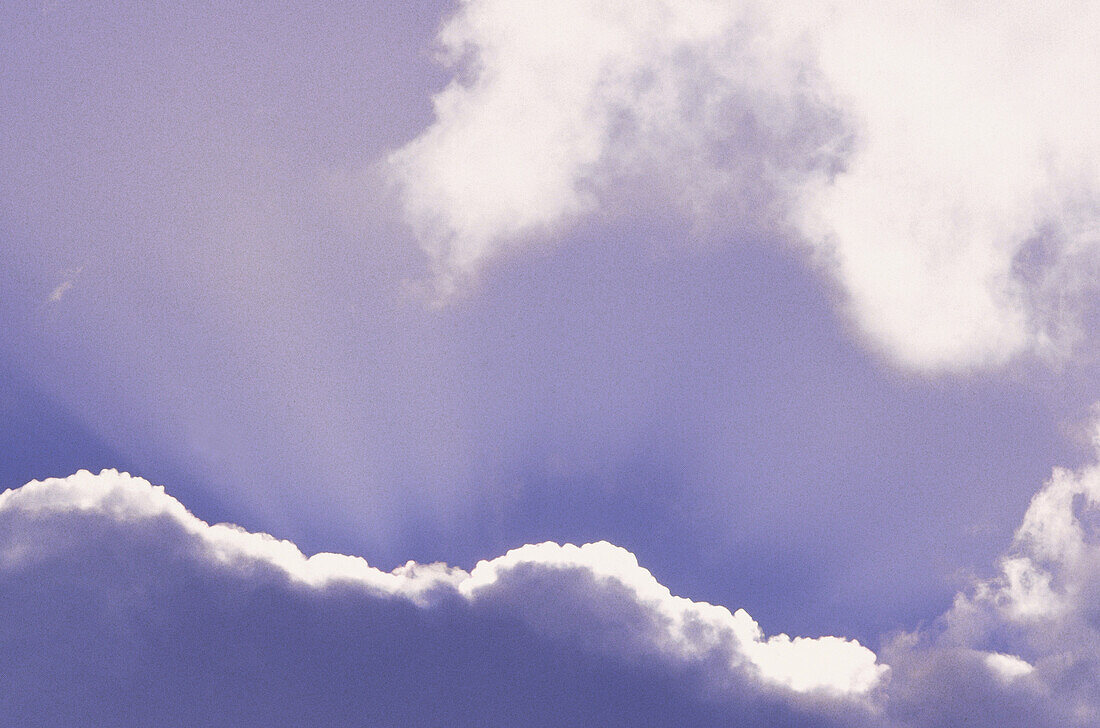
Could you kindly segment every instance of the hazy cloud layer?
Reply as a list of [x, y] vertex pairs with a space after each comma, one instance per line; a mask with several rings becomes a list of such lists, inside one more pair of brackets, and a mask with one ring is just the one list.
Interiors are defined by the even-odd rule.
[[888, 639], [880, 655], [844, 638], [766, 638], [747, 613], [672, 596], [629, 552], [609, 544], [525, 546], [470, 570], [415, 563], [384, 573], [359, 558], [326, 553], [307, 558], [291, 543], [226, 525], [204, 524], [159, 487], [114, 471], [36, 482], [0, 495], [0, 658], [5, 676], [0, 705], [27, 725], [64, 725], [78, 718], [106, 726], [137, 723], [291, 725], [311, 716], [347, 725], [635, 725], [777, 725], [926, 726], [958, 723], [994, 726], [1091, 725], [1097, 720], [1100, 653], [1094, 613], [1100, 565], [1096, 512], [1100, 507], [1100, 466], [1074, 473], [1059, 470], [1034, 500], [997, 578], [976, 583], [934, 628]]
[[437, 262], [440, 282], [446, 290], [509, 246], [521, 246], [584, 214], [653, 204], [734, 237], [787, 230], [813, 245], [844, 286], [853, 318], [879, 349], [908, 367], [931, 370], [997, 364], [1026, 351], [1058, 358], [1078, 343], [1097, 272], [1100, 136], [1094, 120], [1100, 108], [1099, 51], [1088, 30], [1100, 21], [1095, 3], [1034, 3], [868, 4], [857, 2], [760, 4], [673, 0], [562, 2], [550, 6], [501, 0], [467, 0], [438, 35], [443, 57], [456, 71], [453, 82], [435, 97], [435, 123], [388, 159], [403, 192], [408, 218]]

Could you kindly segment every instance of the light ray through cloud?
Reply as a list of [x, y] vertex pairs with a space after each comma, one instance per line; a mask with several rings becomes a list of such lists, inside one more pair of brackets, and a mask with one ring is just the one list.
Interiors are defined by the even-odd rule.
[[[82, 625], [95, 651], [114, 635], [141, 632], [173, 654], [188, 654], [190, 635], [165, 630], [184, 615], [154, 610], [183, 609], [206, 613], [225, 595], [242, 604], [220, 618], [246, 620], [258, 593], [295, 607], [323, 636], [344, 628], [367, 651], [383, 627], [366, 622], [353, 628], [346, 622], [396, 598], [429, 615], [418, 632], [400, 638], [429, 646], [470, 621], [470, 614], [497, 614], [524, 626], [531, 640], [547, 640], [586, 659], [594, 655], [630, 670], [637, 664], [695, 673], [700, 692], [680, 697], [736, 716], [749, 702], [768, 699], [792, 716], [825, 721], [838, 716], [849, 726], [927, 726], [987, 714], [973, 725], [1089, 726], [1100, 712], [1092, 687], [1097, 679], [1096, 634], [1088, 616], [1100, 573], [1096, 512], [1100, 509], [1100, 464], [1072, 472], [1059, 468], [1034, 498], [996, 577], [971, 584], [935, 626], [892, 638], [882, 653], [899, 666], [894, 671], [868, 648], [840, 637], [767, 637], [747, 613], [671, 595], [630, 552], [605, 542], [577, 546], [548, 543], [524, 546], [465, 570], [445, 565], [410, 562], [388, 573], [370, 566], [362, 558], [326, 553], [306, 557], [293, 543], [225, 524], [209, 525], [191, 514], [162, 488], [118, 471], [80, 472], [63, 479], [38, 480], [0, 494], [0, 584], [10, 587], [37, 581], [49, 588], [84, 590], [93, 614], [109, 606], [113, 594], [144, 594]], [[57, 673], [30, 674], [37, 692], [24, 692], [24, 682], [7, 683], [0, 694], [19, 716], [44, 708], [41, 701], [66, 689]], [[267, 647], [265, 662], [251, 668], [250, 680], [288, 680], [280, 665], [298, 663], [314, 648], [308, 640]], [[54, 649], [45, 632], [34, 628], [5, 652], [5, 664], [37, 664]], [[16, 599], [0, 602], [10, 625], [29, 607], [45, 611], [41, 624], [52, 625], [68, 607]], [[178, 603], [163, 603], [163, 595], [184, 588], [194, 569], [228, 595], [201, 594]], [[111, 650], [99, 667], [115, 669], [142, 658], [142, 643], [127, 641]], [[299, 709], [332, 710], [338, 699], [321, 686]], [[233, 708], [233, 697], [207, 697], [207, 709], [220, 717]], [[582, 715], [600, 712], [599, 692], [576, 699]], [[967, 685], [929, 687], [961, 669], [971, 672]], [[461, 705], [443, 711], [459, 726], [474, 716]], [[1025, 697], [1031, 704], [1016, 722], [1000, 722]], [[333, 601], [347, 605], [339, 624], [326, 625]], [[972, 702], [952, 706], [945, 695], [956, 688]], [[202, 665], [196, 662], [159, 679], [176, 680]], [[98, 701], [91, 708], [117, 717], [116, 706]], [[49, 714], [64, 715], [64, 706], [52, 706]], [[171, 699], [152, 711], [170, 709]], [[183, 687], [169, 683], [168, 695]]]
[[1100, 437], [1100, 262], [1100, 6], [1090, 3], [702, 0], [448, 0], [241, 5], [0, 2], [0, 723], [36, 726], [291, 726], [605, 728], [1093, 728], [1100, 723]]

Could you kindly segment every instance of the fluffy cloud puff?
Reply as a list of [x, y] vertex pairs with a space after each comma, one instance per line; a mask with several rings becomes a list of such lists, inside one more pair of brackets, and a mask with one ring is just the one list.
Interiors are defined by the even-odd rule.
[[308, 720], [337, 725], [547, 725], [728, 724], [729, 715], [766, 716], [776, 725], [832, 725], [836, 714], [862, 715], [865, 699], [887, 671], [867, 647], [839, 638], [766, 638], [747, 613], [674, 597], [626, 551], [609, 544], [525, 546], [470, 570], [412, 563], [385, 573], [358, 558], [326, 553], [306, 558], [293, 544], [224, 524], [207, 525], [156, 486], [113, 470], [96, 475], [83, 471], [68, 478], [35, 482], [0, 495], [0, 652], [4, 680], [0, 688], [2, 712], [22, 725], [70, 725], [86, 720], [98, 725], [299, 725]]
[[1039, 694], [1056, 693], [1067, 713], [1064, 725], [1095, 725], [1100, 723], [1100, 466], [1094, 465], [1075, 472], [1059, 468], [1032, 501], [1010, 551], [1001, 559], [998, 576], [978, 583], [970, 592], [960, 595], [945, 618], [946, 628], [941, 640], [947, 645], [978, 645], [993, 650], [1007, 650], [1023, 659], [994, 658], [994, 668], [1007, 682], [1028, 682]]
[[1094, 120], [1100, 109], [1100, 50], [1088, 31], [1100, 22], [1100, 8], [1085, 2], [934, 3], [790, 2], [779, 4], [685, 0], [566, 0], [550, 4], [466, 0], [439, 33], [443, 56], [456, 70], [454, 81], [435, 97], [436, 122], [387, 161], [403, 192], [407, 215], [438, 264], [446, 288], [510, 246], [518, 246], [586, 213], [661, 200], [694, 219], [747, 234], [792, 229], [819, 252], [847, 291], [849, 313], [877, 346], [905, 366], [929, 370], [997, 364], [1026, 351], [1059, 356], [1077, 344], [1098, 270], [1100, 203], [1100, 134]]
[[524, 546], [467, 571], [442, 565], [408, 564], [389, 573], [375, 569], [359, 558], [325, 553], [307, 558], [291, 543], [224, 524], [206, 525], [158, 487], [113, 470], [33, 483], [0, 495], [0, 709], [22, 725], [195, 725], [298, 725], [308, 720], [337, 725], [655, 725], [874, 726], [896, 728], [966, 723], [979, 726], [1089, 726], [1100, 716], [1100, 638], [1096, 613], [1100, 569], [1100, 465], [1075, 473], [1059, 470], [1036, 496], [997, 577], [975, 583], [932, 628], [887, 639], [879, 656], [852, 640], [767, 637], [746, 613], [673, 596], [628, 552], [609, 544]]

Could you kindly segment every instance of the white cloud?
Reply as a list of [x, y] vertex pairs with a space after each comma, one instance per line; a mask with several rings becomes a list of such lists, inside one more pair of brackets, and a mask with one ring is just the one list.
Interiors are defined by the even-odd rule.
[[[284, 572], [296, 581], [315, 587], [322, 587], [336, 581], [348, 581], [387, 593], [416, 599], [441, 584], [457, 585], [466, 576], [465, 572], [438, 564], [422, 565], [411, 562], [393, 572], [384, 572], [369, 566], [362, 558], [329, 553], [320, 553], [307, 558], [293, 543], [261, 533], [250, 533], [231, 524], [208, 524], [189, 513], [181, 503], [165, 493], [164, 487], [151, 485], [147, 480], [106, 469], [99, 476], [83, 470], [67, 478], [31, 482], [22, 487], [0, 493], [0, 513], [15, 513], [27, 515], [78, 513], [98, 514], [122, 523], [143, 521], [162, 517], [170, 519], [186, 532], [200, 539], [207, 557], [222, 564], [264, 562]], [[17, 552], [29, 559], [33, 551], [20, 544]], [[13, 563], [19, 559], [13, 557], [7, 560]]]
[[76, 279], [82, 271], [82, 267], [65, 271], [63, 280], [53, 289], [47, 300], [50, 303], [58, 303], [68, 291], [72, 288], [75, 283]]
[[[601, 542], [579, 546], [548, 543], [524, 546], [494, 560], [480, 562], [458, 589], [473, 599], [484, 593], [510, 572], [528, 567], [559, 570], [580, 570], [600, 583], [614, 582], [626, 589], [635, 603], [644, 607], [664, 627], [647, 649], [655, 649], [680, 661], [729, 649], [736, 664], [748, 665], [762, 680], [801, 692], [823, 690], [833, 694], [858, 696], [867, 693], [879, 683], [888, 668], [877, 663], [875, 654], [855, 641], [834, 637], [792, 639], [783, 634], [766, 638], [758, 624], [742, 608], [733, 613], [724, 607], [674, 596], [646, 570], [639, 566], [633, 554], [609, 543]], [[523, 610], [537, 619], [540, 612]]]
[[[1100, 111], [1100, 90], [1095, 73], [1100, 51], [1084, 29], [1100, 22], [1095, 3], [996, 3], [972, 1], [961, 3], [854, 5], [841, 9], [818, 36], [821, 67], [828, 82], [860, 124], [858, 146], [845, 173], [811, 190], [802, 217], [804, 229], [817, 239], [831, 241], [859, 323], [909, 365], [931, 367], [996, 362], [1025, 349], [1054, 345], [1047, 340], [1071, 324], [1039, 297], [1075, 292], [1066, 270], [1084, 249], [1097, 247], [1099, 135], [1091, 119]], [[1030, 241], [1042, 234], [1061, 247], [1040, 264], [1031, 285], [1013, 270]]]
[[404, 192], [407, 214], [449, 286], [510, 245], [519, 245], [600, 206], [615, 206], [623, 193], [644, 204], [655, 194], [677, 209], [737, 226], [789, 223], [830, 259], [849, 296], [851, 315], [879, 347], [905, 366], [928, 370], [996, 364], [1027, 351], [1059, 356], [1076, 342], [1088, 290], [1097, 282], [1100, 215], [1099, 49], [1090, 32], [1100, 21], [1095, 3], [933, 3], [793, 2], [777, 5], [673, 0], [519, 3], [506, 0], [467, 0], [439, 34], [445, 56], [456, 68], [456, 80], [435, 98], [436, 122], [388, 160]]
[[[467, 275], [506, 246], [595, 208], [601, 201], [601, 180], [614, 168], [617, 173], [650, 172], [656, 162], [666, 177], [666, 192], [679, 188], [685, 197], [702, 195], [715, 184], [728, 187], [727, 168], [737, 169], [736, 159], [722, 165], [676, 167], [684, 154], [704, 157], [717, 136], [761, 144], [780, 153], [771, 135], [789, 135], [800, 120], [788, 96], [798, 81], [799, 66], [769, 50], [765, 27], [744, 8], [730, 2], [606, 1], [566, 0], [555, 3], [518, 3], [507, 0], [466, 1], [439, 34], [445, 58], [457, 67], [456, 79], [434, 98], [437, 122], [388, 160], [404, 190], [407, 212], [429, 251], [438, 257], [443, 277]], [[730, 114], [759, 123], [759, 139], [731, 126]]]
[[[814, 692], [856, 699], [876, 686], [887, 668], [877, 663], [875, 654], [857, 642], [834, 637], [789, 639], [785, 634], [766, 638], [757, 623], [742, 609], [732, 614], [727, 608], [673, 596], [628, 551], [604, 542], [578, 546], [549, 543], [525, 546], [493, 560], [480, 562], [471, 572], [441, 564], [422, 565], [411, 562], [390, 573], [371, 567], [362, 558], [326, 553], [305, 557], [294, 544], [225, 524], [210, 525], [195, 517], [161, 488], [124, 473], [108, 470], [96, 475], [84, 470], [67, 478], [36, 481], [0, 495], [0, 517], [24, 519], [51, 515], [94, 514], [124, 525], [167, 519], [201, 545], [200, 560], [233, 566], [264, 564], [281, 572], [297, 583], [318, 589], [350, 584], [427, 606], [443, 592], [452, 591], [474, 605], [491, 605], [502, 599], [511, 613], [538, 633], [556, 631], [539, 595], [522, 588], [517, 599], [511, 593], [533, 574], [550, 579], [567, 614], [596, 614], [621, 609], [624, 593], [635, 620], [624, 622], [606, 621], [601, 640], [676, 663], [701, 664], [724, 654], [727, 662], [718, 668], [720, 679], [753, 680], [801, 693]], [[26, 534], [29, 540], [17, 540], [3, 547], [0, 562], [11, 568], [36, 558], [33, 534]], [[586, 628], [582, 621], [570, 627]]]
[[[1100, 463], [1074, 471], [1057, 468], [1045, 486], [1035, 495], [1015, 536], [1013, 546], [1001, 561], [997, 576], [977, 583], [968, 593], [960, 594], [945, 618], [944, 643], [997, 649], [985, 658], [988, 668], [1007, 681], [1033, 676], [1069, 710], [1071, 725], [1094, 725], [1100, 718], [1100, 624], [1097, 618], [1100, 595]], [[1007, 648], [1013, 655], [995, 654]]]
[[1004, 681], [1009, 682], [1030, 674], [1034, 671], [1034, 667], [1017, 656], [994, 652], [985, 654], [984, 660], [987, 667]]
[[[977, 726], [1090, 727], [1100, 715], [1100, 621], [1100, 464], [1073, 471], [1059, 470], [1035, 497], [996, 577], [973, 584], [934, 627], [887, 640], [880, 654], [842, 637], [766, 637], [748, 613], [671, 595], [627, 550], [603, 542], [578, 546], [547, 543], [525, 546], [466, 570], [411, 563], [387, 573], [358, 558], [334, 554], [305, 555], [292, 543], [224, 524], [208, 525], [157, 486], [114, 470], [35, 482], [0, 494], [0, 665], [10, 679], [0, 686], [0, 700], [17, 715], [54, 715], [60, 725], [77, 715], [102, 724], [135, 719], [186, 723], [198, 714], [249, 715], [266, 725], [293, 724], [305, 715], [389, 725], [420, 725], [425, 710], [447, 725], [543, 724], [537, 716], [564, 709], [584, 723], [615, 713], [621, 725], [819, 725], [873, 728], [927, 728], [970, 720]], [[256, 705], [253, 684], [269, 685], [270, 704]], [[616, 682], [617, 689], [591, 689], [594, 673]], [[100, 687], [102, 675], [119, 675], [118, 694]], [[427, 686], [431, 694], [393, 700]], [[216, 699], [195, 685], [218, 685]]]
[[1057, 468], [1048, 482], [1034, 497], [1016, 534], [1012, 551], [1002, 559], [1000, 573], [996, 579], [979, 584], [973, 597], [962, 601], [959, 606], [963, 611], [983, 606], [994, 609], [1005, 619], [1023, 624], [1063, 619], [1088, 607], [1087, 600], [1096, 586], [1100, 586], [1100, 525], [1096, 517], [1100, 510], [1100, 465], [1093, 465], [1076, 472]]

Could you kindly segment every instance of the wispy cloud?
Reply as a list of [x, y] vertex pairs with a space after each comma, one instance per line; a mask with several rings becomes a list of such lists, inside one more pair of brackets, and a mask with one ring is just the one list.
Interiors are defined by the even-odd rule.
[[62, 280], [52, 291], [47, 299], [48, 303], [55, 303], [60, 302], [67, 292], [73, 287], [83, 268], [71, 269], [64, 271]]

